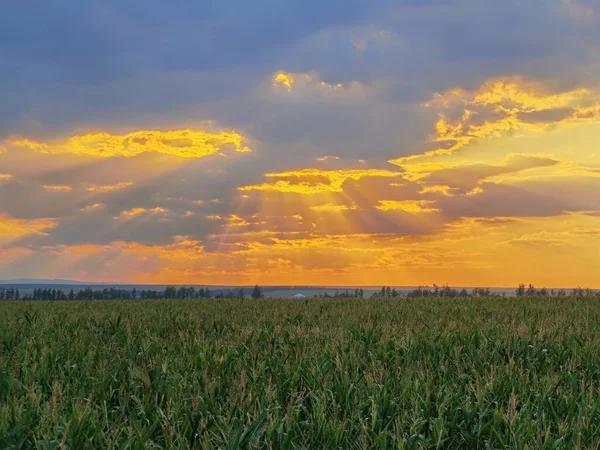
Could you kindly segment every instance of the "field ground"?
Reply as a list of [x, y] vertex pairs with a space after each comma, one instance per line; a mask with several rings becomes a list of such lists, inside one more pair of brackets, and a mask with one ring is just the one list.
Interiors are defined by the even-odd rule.
[[517, 299], [251, 300], [36, 302], [0, 302], [0, 448], [303, 448], [318, 449], [347, 448], [468, 449], [472, 448], [563, 449], [600, 448], [600, 297], [565, 299]]

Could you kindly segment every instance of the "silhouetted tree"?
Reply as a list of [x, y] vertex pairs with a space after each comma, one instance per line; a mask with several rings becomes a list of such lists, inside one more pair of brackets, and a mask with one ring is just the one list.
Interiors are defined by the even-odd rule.
[[263, 294], [260, 287], [257, 285], [256, 284], [251, 294], [252, 298], [257, 299], [263, 298]]

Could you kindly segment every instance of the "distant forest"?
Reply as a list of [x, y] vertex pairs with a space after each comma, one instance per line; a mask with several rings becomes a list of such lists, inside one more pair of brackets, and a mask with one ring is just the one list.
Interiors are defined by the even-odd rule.
[[[32, 292], [21, 295], [19, 288], [0, 288], [0, 300], [96, 300], [168, 299], [201, 299], [218, 298], [243, 299], [247, 297], [259, 299], [264, 297], [263, 290], [257, 285], [250, 292], [246, 292], [243, 288], [223, 290], [214, 293], [208, 288], [204, 288], [167, 286], [164, 290], [141, 289], [99, 288], [88, 287], [76, 290], [72, 289], [68, 291], [58, 288], [36, 288]], [[388, 286], [382, 287], [380, 291], [373, 293], [369, 298], [446, 298], [485, 297], [582, 297], [599, 295], [594, 290], [578, 287], [570, 290], [558, 289], [537, 288], [531, 284], [527, 285], [521, 284], [514, 290], [514, 294], [498, 293], [491, 292], [490, 288], [458, 289], [447, 286], [438, 286], [434, 284], [432, 287], [420, 287], [407, 291], [401, 291]], [[314, 294], [313, 298], [365, 298], [364, 288], [357, 288], [338, 291], [331, 294], [327, 292]]]

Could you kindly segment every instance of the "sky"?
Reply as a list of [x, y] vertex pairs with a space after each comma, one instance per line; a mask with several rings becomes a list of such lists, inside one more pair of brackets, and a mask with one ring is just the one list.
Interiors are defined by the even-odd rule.
[[438, 285], [508, 287], [530, 282], [539, 287], [600, 287], [600, 3], [596, 0], [256, 0], [157, 1], [24, 0], [4, 2], [0, 24], [0, 280], [25, 277], [156, 284], [377, 286], [384, 285]]

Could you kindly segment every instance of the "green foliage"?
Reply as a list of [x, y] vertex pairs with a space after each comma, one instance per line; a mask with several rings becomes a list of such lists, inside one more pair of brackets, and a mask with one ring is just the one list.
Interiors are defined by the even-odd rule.
[[259, 448], [270, 449], [319, 448], [473, 449], [477, 448], [554, 449], [596, 448], [600, 447], [600, 298], [594, 296], [565, 298], [445, 298], [273, 300], [204, 300], [1, 302], [0, 311], [0, 448], [67, 448], [138, 449], [145, 448]]

